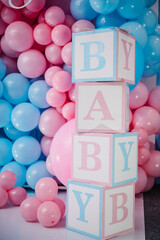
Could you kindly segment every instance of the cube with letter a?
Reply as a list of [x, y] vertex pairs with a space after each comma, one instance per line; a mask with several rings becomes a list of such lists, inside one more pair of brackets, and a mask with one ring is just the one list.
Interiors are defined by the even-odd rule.
[[72, 81], [75, 82], [112, 81], [125, 81], [131, 84], [135, 84], [135, 37], [120, 29], [116, 28], [107, 28], [105, 29], [98, 29], [91, 31], [77, 33], [73, 33], [72, 40], [73, 45], [72, 56], [73, 61], [72, 68]]
[[76, 117], [75, 121], [76, 125], [76, 132], [94, 132], [117, 133], [121, 133], [128, 132], [129, 126], [129, 90], [128, 85], [124, 82], [95, 82], [91, 83], [76, 83], [76, 94], [77, 98], [76, 105]]
[[111, 187], [132, 182], [137, 180], [138, 174], [138, 133], [113, 134], [85, 133], [73, 133], [73, 148], [72, 167], [72, 171], [71, 176], [72, 180], [91, 183], [96, 184], [106, 185]]
[[134, 188], [135, 186], [134, 182], [116, 187], [110, 188], [99, 185], [95, 185], [77, 182], [72, 181], [68, 179], [67, 194], [67, 206], [66, 227], [71, 230], [87, 235], [93, 238], [101, 240], [110, 238], [134, 230], [134, 214], [135, 196], [135, 192]]

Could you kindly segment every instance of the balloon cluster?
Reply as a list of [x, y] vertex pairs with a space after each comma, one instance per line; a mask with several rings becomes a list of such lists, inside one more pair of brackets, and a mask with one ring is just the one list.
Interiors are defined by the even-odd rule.
[[55, 180], [51, 178], [47, 177], [43, 178], [41, 178], [37, 183], [35, 189], [35, 191], [36, 197], [28, 198], [23, 201], [20, 206], [20, 211], [21, 215], [25, 220], [29, 222], [33, 222], [38, 220], [43, 226], [48, 227], [52, 227], [56, 225], [63, 216], [65, 212], [65, 203], [61, 199], [56, 197], [58, 190], [58, 186]]

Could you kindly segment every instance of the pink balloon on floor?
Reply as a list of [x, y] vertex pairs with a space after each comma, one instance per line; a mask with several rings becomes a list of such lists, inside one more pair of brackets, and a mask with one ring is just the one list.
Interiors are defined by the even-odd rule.
[[66, 101], [66, 99], [67, 97], [65, 92], [59, 92], [54, 89], [54, 88], [50, 88], [52, 89], [49, 89], [46, 95], [46, 99], [48, 104], [53, 107], [61, 107]]
[[149, 160], [150, 156], [150, 152], [147, 148], [143, 147], [139, 147], [138, 150], [138, 163], [139, 165], [143, 165], [147, 163]]
[[33, 222], [37, 220], [37, 212], [39, 207], [41, 203], [37, 198], [35, 198], [31, 197], [33, 198], [28, 198], [23, 201], [20, 206], [20, 213], [23, 218], [27, 221], [29, 222]]
[[16, 183], [16, 175], [11, 171], [7, 170], [5, 171], [0, 173], [0, 187], [1, 187], [8, 191], [9, 190], [13, 188]]
[[64, 216], [66, 207], [64, 201], [59, 198], [55, 198], [54, 201], [59, 207], [61, 211], [61, 218]]
[[61, 54], [61, 55], [64, 62], [66, 64], [70, 66], [72, 66], [72, 42], [67, 43], [62, 49]]
[[45, 73], [44, 75], [45, 79], [45, 80], [49, 86], [53, 87], [52, 83], [52, 79], [55, 74], [59, 71], [62, 71], [62, 68], [58, 66], [53, 66], [49, 68], [48, 68]]
[[146, 130], [142, 128], [136, 128], [131, 131], [132, 132], [138, 132], [138, 145], [139, 147], [144, 146], [145, 142], [146, 143], [148, 139], [148, 134]]
[[0, 188], [0, 208], [4, 206], [5, 206], [6, 202], [7, 204], [8, 198], [8, 194], [6, 190], [1, 187]]
[[144, 171], [142, 167], [139, 166], [138, 169], [138, 179], [135, 184], [135, 194], [139, 194], [139, 193], [143, 192], [143, 190], [145, 187], [147, 183], [147, 175], [145, 171]]
[[81, 20], [76, 21], [72, 26], [72, 32], [76, 33], [77, 32], [89, 31], [95, 29], [95, 26], [90, 21], [81, 19]]
[[154, 150], [151, 151], [151, 152], [149, 161], [144, 165], [143, 166], [143, 167], [146, 172], [148, 176], [155, 177], [160, 177], [160, 151]]
[[148, 105], [154, 108], [160, 113], [160, 86], [156, 86], [149, 94], [148, 103]]
[[58, 72], [53, 76], [52, 80], [52, 84], [55, 90], [59, 92], [66, 92], [70, 90], [72, 86], [72, 78], [71, 74], [66, 71], [63, 70]]
[[65, 20], [65, 14], [62, 8], [61, 8], [57, 6], [52, 6], [46, 10], [45, 15], [45, 20], [49, 26], [50, 25], [52, 27], [54, 27], [59, 24], [62, 24]]
[[146, 191], [152, 190], [150, 189], [154, 186], [155, 180], [155, 178], [153, 177], [147, 176], [147, 183], [144, 189], [143, 188], [143, 192], [148, 192]]
[[20, 206], [23, 201], [27, 198], [27, 193], [25, 189], [21, 187], [16, 187], [8, 191], [8, 198], [10, 202], [11, 203], [16, 206]]

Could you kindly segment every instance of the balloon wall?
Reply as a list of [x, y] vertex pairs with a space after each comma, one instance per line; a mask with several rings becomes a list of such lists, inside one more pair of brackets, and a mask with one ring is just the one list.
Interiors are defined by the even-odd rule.
[[[26, 183], [35, 190], [36, 183], [43, 177], [53, 177], [65, 185], [71, 173], [72, 134], [74, 130], [75, 104], [76, 98], [74, 85], [72, 81], [72, 33], [92, 30], [99, 28], [118, 27], [127, 29], [132, 35], [136, 36], [136, 54], [135, 85], [130, 87], [130, 131], [137, 131], [139, 135], [139, 150], [138, 155], [139, 169], [138, 174], [139, 178], [136, 184], [136, 193], [150, 190], [153, 186], [155, 177], [160, 177], [160, 151], [150, 149], [149, 135], [160, 133], [160, 86], [156, 86], [150, 93], [145, 84], [141, 82], [141, 78], [147, 78], [156, 75], [160, 69], [160, 29], [155, 12], [149, 8], [157, 1], [153, 0], [75, 0], [60, 1], [51, 0], [33, 0], [28, 4], [27, 0], [12, 1], [8, 0], [0, 0], [0, 166], [1, 172], [9, 170], [15, 173], [17, 179], [15, 186], [23, 187]], [[160, 149], [160, 138], [157, 143]]]

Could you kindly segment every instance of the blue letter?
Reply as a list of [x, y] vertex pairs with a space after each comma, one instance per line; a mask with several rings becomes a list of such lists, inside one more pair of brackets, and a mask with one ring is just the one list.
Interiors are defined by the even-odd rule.
[[123, 170], [121, 171], [127, 171], [131, 169], [128, 167], [128, 160], [131, 149], [132, 146], [134, 142], [132, 141], [133, 142], [128, 142], [129, 146], [130, 144], [128, 152], [128, 154], [125, 147], [126, 143], [126, 142], [119, 143], [119, 145], [121, 149], [122, 153], [124, 157], [125, 166]]
[[[99, 55], [104, 52], [104, 44], [101, 42], [95, 41], [97, 42], [88, 42], [82, 43], [80, 44], [84, 46], [84, 68], [80, 70], [83, 71], [94, 71], [99, 70], [103, 68], [104, 68], [105, 64], [105, 58], [103, 56]], [[91, 56], [93, 58], [97, 58], [98, 62], [98, 66], [94, 68], [91, 68], [90, 64], [90, 60]], [[93, 54], [91, 54], [90, 48], [93, 44], [97, 45], [97, 53]]]
[[85, 203], [82, 202], [81, 194], [83, 193], [75, 190], [73, 190], [74, 193], [80, 209], [80, 217], [76, 219], [87, 223], [89, 221], [85, 220], [85, 209], [91, 197], [93, 197], [93, 194], [85, 193], [85, 194], [87, 197], [87, 199]]

